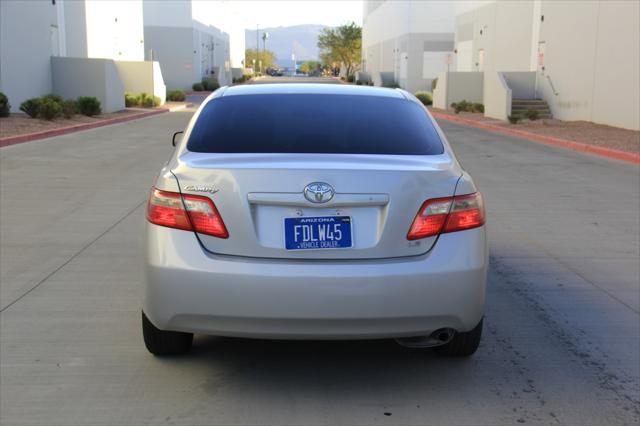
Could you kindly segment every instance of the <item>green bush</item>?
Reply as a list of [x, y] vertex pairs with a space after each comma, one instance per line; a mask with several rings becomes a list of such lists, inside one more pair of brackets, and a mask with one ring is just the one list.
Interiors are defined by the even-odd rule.
[[420, 91], [415, 93], [416, 98], [417, 98], [425, 105], [432, 105], [433, 101], [432, 97], [432, 93], [424, 91]]
[[153, 105], [154, 107], [162, 105], [161, 104], [161, 98], [157, 96], [153, 96]]
[[38, 117], [42, 118], [46, 120], [52, 120], [58, 117], [62, 114], [62, 107], [60, 103], [53, 99], [49, 97], [43, 97], [40, 101], [38, 108]]
[[355, 81], [355, 75], [349, 75], [346, 80], [350, 83], [354, 83]]
[[176, 101], [180, 102], [185, 101], [186, 97], [184, 91], [177, 89], [175, 90], [171, 90], [167, 92], [166, 99], [169, 101]]
[[22, 102], [19, 109], [28, 115], [29, 117], [34, 118], [38, 117], [39, 111], [40, 106], [42, 102], [42, 98], [31, 98]]
[[0, 92], [0, 117], [8, 117], [10, 113], [10, 105], [7, 97], [4, 93]]
[[525, 113], [525, 117], [532, 121], [534, 121], [538, 119], [539, 118], [539, 114], [537, 110], [532, 109], [528, 109]]
[[128, 93], [125, 92], [125, 106], [128, 107], [134, 107], [139, 105], [140, 103], [140, 99], [139, 95], [135, 95]]
[[59, 104], [62, 105], [64, 101], [64, 99], [60, 96], [51, 93], [46, 95], [41, 98], [43, 101], [46, 100], [50, 100]]
[[472, 104], [466, 101], [467, 100], [462, 100], [462, 101], [455, 103], [451, 105], [453, 108], [456, 114], [459, 114], [460, 112], [467, 111], [472, 111]]
[[192, 85], [192, 89], [195, 91], [203, 91], [205, 90], [203, 84], [201, 83], [195, 83]]
[[145, 92], [141, 92], [139, 96], [139, 105], [146, 108], [153, 107], [154, 105], [154, 98]]
[[84, 115], [89, 116], [97, 115], [101, 113], [101, 103], [97, 98], [93, 97], [79, 97], [76, 102], [77, 102], [77, 111]]
[[521, 117], [517, 116], [513, 116], [511, 115], [507, 117], [509, 118], [508, 119], [511, 124], [516, 124], [520, 121]]
[[220, 86], [217, 79], [215, 78], [203, 78], [202, 81], [202, 85], [204, 89], [205, 90], [209, 91], [213, 91], [217, 90]]
[[483, 113], [484, 113], [484, 105], [481, 103], [473, 103], [472, 106], [472, 112]]
[[77, 106], [75, 101], [71, 99], [70, 99], [63, 101], [61, 105], [62, 114], [64, 118], [69, 119], [73, 117], [77, 112]]
[[392, 83], [385, 83], [384, 82], [383, 87], [388, 88], [400, 88], [400, 85], [394, 82], [390, 82]]

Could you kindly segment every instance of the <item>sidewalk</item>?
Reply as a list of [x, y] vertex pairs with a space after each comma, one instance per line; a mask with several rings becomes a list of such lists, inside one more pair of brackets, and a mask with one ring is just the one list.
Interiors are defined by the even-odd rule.
[[551, 119], [545, 119], [533, 121], [524, 120], [517, 124], [510, 123], [486, 117], [480, 113], [469, 113], [463, 112], [459, 114], [441, 109], [429, 108], [434, 118], [447, 120], [474, 127], [528, 139], [534, 141], [562, 147], [574, 150], [640, 164], [640, 131], [619, 128], [582, 121], [569, 122]]
[[187, 102], [171, 102], [153, 109], [131, 108], [111, 113], [106, 113], [91, 117], [80, 115], [75, 115], [70, 119], [63, 118], [49, 121], [31, 118], [23, 114], [17, 113], [5, 118], [0, 118], [0, 147], [12, 145], [70, 133], [143, 118], [171, 111], [180, 111], [194, 105]]

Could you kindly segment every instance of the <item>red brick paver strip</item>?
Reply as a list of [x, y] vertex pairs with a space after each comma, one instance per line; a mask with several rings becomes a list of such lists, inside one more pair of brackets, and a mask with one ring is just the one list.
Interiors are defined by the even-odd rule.
[[0, 147], [3, 147], [16, 144], [62, 135], [79, 131], [130, 121], [168, 112], [168, 109], [159, 109], [155, 110], [108, 119], [93, 122], [74, 125], [59, 128], [36, 132], [4, 137], [0, 138]]
[[640, 164], [640, 154], [572, 141], [555, 137], [537, 134], [521, 130], [508, 128], [484, 122], [468, 119], [434, 111], [430, 111], [433, 117], [437, 119], [442, 119], [472, 127], [523, 138], [533, 141], [595, 155], [624, 161], [636, 164]]

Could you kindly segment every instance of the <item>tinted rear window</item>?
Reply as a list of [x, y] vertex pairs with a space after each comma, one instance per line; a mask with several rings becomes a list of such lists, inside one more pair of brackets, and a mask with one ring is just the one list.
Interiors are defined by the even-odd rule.
[[438, 134], [421, 106], [403, 99], [369, 96], [289, 94], [238, 95], [218, 98], [211, 101], [204, 107], [193, 129], [187, 145], [189, 151], [215, 153], [337, 153], [370, 154], [425, 155], [442, 154], [444, 150]]

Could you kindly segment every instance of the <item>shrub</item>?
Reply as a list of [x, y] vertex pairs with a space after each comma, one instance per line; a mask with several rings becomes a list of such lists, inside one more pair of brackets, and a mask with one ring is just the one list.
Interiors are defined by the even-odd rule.
[[0, 92], [0, 117], [8, 117], [10, 113], [10, 105], [7, 97], [4, 93]]
[[357, 85], [361, 85], [363, 84], [362, 80], [356, 80], [355, 83]]
[[166, 99], [170, 101], [184, 101], [186, 98], [184, 91], [177, 89], [176, 90], [172, 90], [167, 92]]
[[463, 100], [457, 103], [453, 103], [452, 106], [456, 114], [459, 114], [460, 112], [467, 111], [471, 111], [472, 106], [473, 105], [466, 101], [467, 100]]
[[154, 105], [154, 101], [153, 96], [151, 96], [145, 92], [141, 92], [139, 96], [139, 105], [146, 108], [153, 107]]
[[517, 116], [510, 115], [509, 117], [508, 115], [508, 119], [511, 124], [516, 124], [520, 121], [521, 117]]
[[22, 102], [19, 109], [25, 113], [32, 118], [38, 117], [40, 104], [42, 103], [42, 98], [32, 98], [26, 100]]
[[355, 81], [355, 77], [354, 75], [351, 75], [347, 76], [347, 82], [352, 83], [356, 82]]
[[528, 109], [525, 113], [524, 115], [530, 120], [533, 121], [537, 120], [539, 118], [539, 114], [537, 110], [532, 109]]
[[472, 106], [472, 112], [484, 113], [484, 105], [481, 103], [473, 103]]
[[43, 101], [46, 100], [50, 100], [57, 103], [61, 105], [64, 103], [64, 99], [60, 96], [51, 93], [46, 95], [41, 98]]
[[383, 87], [388, 88], [400, 88], [400, 85], [394, 82], [389, 82], [391, 83], [385, 83], [384, 82]]
[[38, 108], [38, 117], [42, 118], [46, 120], [52, 120], [58, 117], [62, 114], [62, 107], [60, 103], [53, 99], [47, 97], [43, 97], [40, 101]]
[[161, 104], [161, 98], [157, 96], [153, 96], [153, 106], [160, 106]]
[[125, 93], [125, 106], [128, 107], [134, 107], [139, 105], [140, 103], [140, 97], [129, 93]]
[[195, 91], [203, 91], [205, 90], [203, 84], [201, 83], [195, 83], [192, 85], [192, 89]]
[[432, 93], [424, 91], [420, 91], [415, 93], [416, 98], [418, 98], [423, 104], [424, 105], [432, 105], [433, 101], [432, 97]]
[[209, 91], [213, 91], [217, 90], [220, 86], [217, 79], [215, 78], [204, 78], [203, 77], [202, 82], [203, 89]]
[[101, 103], [97, 98], [93, 97], [79, 97], [76, 102], [77, 102], [77, 110], [82, 114], [87, 116], [91, 116], [96, 115], [101, 113]]
[[70, 99], [63, 101], [61, 105], [62, 115], [66, 118], [68, 119], [73, 117], [77, 112], [77, 105], [75, 101], [71, 99]]

